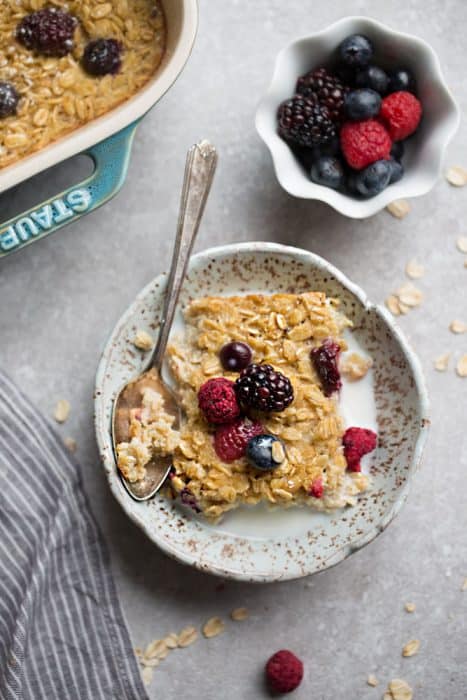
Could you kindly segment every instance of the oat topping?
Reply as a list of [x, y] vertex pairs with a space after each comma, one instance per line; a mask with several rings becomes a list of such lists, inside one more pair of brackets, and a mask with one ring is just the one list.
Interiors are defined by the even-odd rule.
[[247, 608], [241, 607], [233, 610], [232, 611], [230, 615], [232, 620], [237, 621], [242, 621], [246, 620], [249, 616], [249, 612]]
[[448, 352], [441, 355], [437, 357], [434, 361], [434, 366], [437, 371], [442, 372], [446, 371], [448, 368], [451, 355], [452, 354]]
[[457, 320], [455, 320], [450, 323], [449, 328], [452, 333], [457, 334], [462, 334], [466, 332], [467, 332], [467, 324], [463, 323], [464, 322]]
[[456, 187], [462, 187], [467, 185], [467, 170], [461, 166], [451, 166], [446, 172], [446, 178], [448, 182], [452, 185]]
[[[71, 52], [61, 57], [41, 56], [22, 45], [15, 38], [16, 28], [23, 18], [32, 11], [46, 8], [51, 4], [46, 0], [23, 0], [19, 2], [11, 0], [1, 4], [0, 43], [2, 50], [0, 58], [1, 77], [12, 82], [20, 97], [17, 113], [3, 119], [0, 134], [0, 169], [46, 146], [122, 103], [143, 87], [155, 72], [161, 61], [165, 47], [165, 19], [162, 11], [154, 12], [155, 0], [115, 0], [111, 3], [98, 0], [54, 0], [53, 6], [67, 11], [78, 20]], [[101, 38], [118, 40], [123, 46], [121, 70], [115, 75], [107, 75], [101, 78], [88, 75], [82, 68], [81, 61], [86, 43]]]
[[151, 335], [147, 332], [143, 330], [138, 330], [134, 337], [133, 342], [134, 346], [139, 349], [146, 352], [152, 349], [154, 345], [154, 341]]
[[425, 268], [420, 264], [414, 260], [412, 260], [407, 263], [405, 270], [407, 276], [412, 279], [419, 279], [423, 277], [425, 273]]
[[57, 402], [54, 412], [54, 416], [55, 420], [59, 423], [64, 423], [68, 418], [70, 413], [71, 407], [68, 401], [63, 399]]
[[343, 358], [340, 364], [340, 369], [342, 374], [351, 381], [356, 381], [361, 379], [366, 376], [373, 363], [372, 359], [363, 357], [357, 353], [353, 352]]
[[203, 635], [207, 638], [211, 638], [217, 636], [223, 632], [225, 628], [225, 624], [220, 617], [212, 617], [204, 624], [202, 629]]
[[403, 647], [402, 654], [403, 657], [409, 657], [413, 656], [418, 653], [420, 646], [420, 642], [418, 639], [414, 639], [412, 640], [411, 640]]
[[389, 213], [396, 218], [403, 219], [410, 211], [410, 203], [406, 200], [402, 199], [400, 200], [396, 200], [389, 204], [386, 208]]
[[463, 377], [467, 377], [467, 354], [465, 354], [458, 360], [457, 364], [456, 369], [458, 376]]
[[367, 684], [372, 687], [377, 687], [379, 683], [379, 682], [375, 675], [371, 674], [367, 677]]

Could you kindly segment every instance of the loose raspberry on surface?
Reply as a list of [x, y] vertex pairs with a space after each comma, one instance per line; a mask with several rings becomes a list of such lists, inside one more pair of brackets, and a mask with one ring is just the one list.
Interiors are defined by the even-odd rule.
[[221, 377], [207, 380], [200, 388], [198, 392], [198, 401], [199, 407], [208, 421], [215, 424], [229, 423], [240, 415], [240, 410], [235, 389], [235, 384], [231, 381]]
[[329, 397], [335, 392], [340, 390], [342, 383], [340, 378], [340, 374], [338, 366], [338, 361], [340, 353], [340, 346], [329, 337], [319, 346], [312, 349], [310, 354], [311, 360], [320, 380], [325, 396]]
[[69, 53], [73, 48], [73, 37], [78, 21], [74, 16], [65, 11], [53, 7], [49, 7], [31, 13], [25, 16], [18, 25], [16, 32], [16, 39], [27, 48], [45, 56], [62, 57]]
[[280, 650], [270, 657], [266, 665], [265, 672], [267, 682], [271, 690], [277, 693], [288, 693], [296, 689], [300, 684], [302, 680], [304, 671], [302, 661], [289, 650]]
[[223, 461], [228, 463], [239, 459], [245, 455], [247, 445], [251, 438], [264, 433], [264, 429], [262, 425], [259, 421], [252, 421], [246, 418], [240, 418], [233, 422], [220, 426], [217, 430], [214, 437], [214, 446], [217, 456]]
[[357, 122], [350, 122], [343, 125], [340, 134], [340, 139], [342, 151], [349, 166], [357, 170], [361, 170], [372, 163], [379, 160], [389, 158], [392, 144], [391, 138], [387, 130], [381, 123], [374, 119]]
[[371, 452], [376, 448], [377, 442], [377, 434], [371, 430], [358, 427], [350, 427], [345, 432], [343, 438], [344, 453], [349, 471], [358, 472], [362, 471], [360, 461], [363, 456]]
[[318, 477], [318, 478], [314, 479], [310, 487], [309, 491], [309, 495], [313, 497], [318, 499], [322, 498], [324, 492], [324, 488], [322, 478]]
[[422, 114], [422, 106], [419, 100], [411, 93], [407, 91], [399, 91], [391, 94], [383, 99], [380, 112], [380, 117], [384, 122], [391, 137], [395, 141], [402, 141], [415, 132], [420, 122]]
[[294, 396], [293, 387], [288, 377], [267, 364], [251, 364], [241, 372], [240, 376], [236, 381], [236, 390], [239, 403], [244, 406], [266, 412], [280, 412], [284, 410], [292, 403]]

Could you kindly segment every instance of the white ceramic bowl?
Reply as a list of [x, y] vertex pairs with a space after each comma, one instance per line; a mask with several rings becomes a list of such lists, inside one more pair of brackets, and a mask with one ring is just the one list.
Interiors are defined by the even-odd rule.
[[[459, 126], [459, 110], [444, 80], [438, 59], [433, 49], [423, 40], [415, 36], [396, 31], [370, 18], [355, 16], [341, 19], [324, 30], [293, 42], [280, 52], [276, 60], [272, 82], [256, 113], [256, 129], [271, 153], [277, 178], [284, 189], [294, 196], [326, 202], [342, 214], [354, 218], [364, 218], [374, 214], [396, 199], [413, 197], [425, 194], [433, 187], [440, 173], [444, 151]], [[293, 95], [297, 78], [311, 69], [327, 63], [338, 45], [345, 37], [354, 33], [361, 33], [368, 36], [375, 43], [375, 63], [387, 68], [408, 67], [414, 72], [418, 86], [418, 95], [423, 105], [424, 115], [420, 127], [408, 143], [404, 160], [405, 175], [399, 182], [389, 186], [376, 197], [366, 200], [360, 200], [312, 182], [296, 159], [288, 146], [277, 134], [276, 114], [280, 103]]]
[[[130, 342], [140, 327], [154, 335], [157, 331], [166, 279], [165, 275], [159, 276], [144, 289], [119, 320], [105, 348], [97, 371], [95, 402], [95, 428], [102, 461], [112, 493], [128, 515], [167, 554], [198, 569], [225, 577], [261, 582], [298, 578], [330, 567], [373, 540], [393, 519], [406, 499], [411, 479], [419, 464], [428, 426], [427, 396], [418, 360], [384, 308], [371, 304], [361, 290], [325, 260], [307, 251], [270, 243], [244, 243], [209, 249], [192, 258], [181, 298], [182, 308], [194, 297], [208, 294], [223, 295], [261, 291], [265, 292], [319, 290], [340, 298], [344, 312], [354, 321], [353, 339], [375, 360], [372, 377], [379, 439], [378, 449], [371, 455], [372, 486], [354, 507], [330, 514], [318, 513], [306, 508], [294, 508], [269, 511], [261, 506], [229, 512], [219, 525], [211, 525], [176, 502], [169, 502], [162, 494], [147, 503], [138, 503], [128, 495], [117, 472], [111, 443], [110, 424], [113, 399], [122, 385], [141, 371], [145, 360]], [[343, 392], [351, 392], [350, 403], [356, 409], [352, 419], [360, 426], [363, 385], [358, 381], [351, 389], [344, 385]], [[183, 324], [181, 313], [177, 322], [178, 331]]]

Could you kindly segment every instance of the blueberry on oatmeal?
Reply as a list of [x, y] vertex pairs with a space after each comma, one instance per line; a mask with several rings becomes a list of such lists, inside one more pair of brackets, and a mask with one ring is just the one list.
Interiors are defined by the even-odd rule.
[[249, 464], [253, 467], [260, 470], [270, 470], [275, 469], [285, 461], [286, 454], [284, 445], [280, 439], [272, 435], [266, 434], [254, 436], [248, 443], [246, 450], [246, 457]]
[[100, 76], [118, 73], [121, 67], [122, 59], [122, 52], [123, 48], [121, 43], [114, 39], [105, 39], [102, 38], [89, 42], [86, 47], [82, 59], [82, 64], [87, 73], [94, 76]]
[[4, 118], [12, 115], [16, 113], [17, 108], [20, 96], [15, 87], [10, 82], [0, 82], [0, 118]]
[[16, 32], [16, 38], [23, 46], [44, 56], [61, 57], [71, 52], [73, 48], [73, 36], [78, 23], [77, 18], [65, 11], [54, 7], [50, 7], [33, 12], [25, 16], [18, 25]]

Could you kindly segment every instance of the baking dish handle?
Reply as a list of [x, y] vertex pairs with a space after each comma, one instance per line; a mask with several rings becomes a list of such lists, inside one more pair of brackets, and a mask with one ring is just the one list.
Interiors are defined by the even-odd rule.
[[42, 238], [85, 215], [111, 199], [121, 189], [126, 177], [133, 138], [139, 119], [119, 132], [111, 136], [81, 154], [89, 156], [94, 162], [94, 170], [90, 177], [78, 184], [74, 185], [57, 195], [0, 225], [0, 258], [17, 251], [33, 242]]

